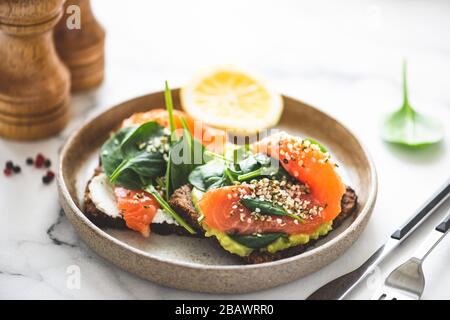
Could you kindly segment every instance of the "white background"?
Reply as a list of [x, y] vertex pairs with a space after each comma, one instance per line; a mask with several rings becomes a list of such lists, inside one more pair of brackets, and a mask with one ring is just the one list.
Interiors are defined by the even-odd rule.
[[[333, 115], [354, 131], [369, 148], [377, 166], [379, 177], [379, 197], [373, 216], [362, 236], [352, 248], [334, 263], [314, 274], [285, 286], [241, 296], [225, 296], [220, 298], [260, 298], [264, 299], [303, 298], [326, 282], [358, 266], [376, 250], [399, 223], [411, 214], [450, 174], [450, 17], [450, 1], [348, 1], [206, 1], [152, 1], [138, 0], [120, 1], [92, 0], [94, 12], [107, 31], [107, 59], [106, 82], [98, 91], [73, 97], [73, 121], [62, 135], [45, 141], [33, 143], [19, 143], [0, 140], [0, 165], [9, 159], [23, 163], [26, 156], [44, 152], [56, 161], [58, 150], [67, 135], [92, 115], [114, 104], [135, 96], [162, 89], [164, 80], [169, 80], [172, 87], [182, 85], [199, 69], [218, 64], [231, 63], [264, 76], [279, 91], [309, 103]], [[219, 298], [215, 296], [175, 290], [152, 284], [122, 271], [97, 256], [80, 241], [65, 218], [60, 216], [55, 185], [43, 186], [40, 180], [43, 173], [23, 166], [24, 173], [9, 179], [0, 176], [0, 298]], [[401, 65], [403, 57], [408, 60], [410, 101], [417, 109], [439, 118], [445, 123], [446, 139], [439, 146], [413, 151], [385, 144], [380, 140], [379, 123], [383, 115], [401, 105]], [[424, 299], [450, 298], [450, 239], [445, 239], [424, 264], [427, 282]], [[405, 259], [450, 207], [449, 201], [381, 267], [386, 272]], [[67, 269], [71, 265], [81, 266], [81, 290], [72, 290], [66, 287]], [[371, 288], [364, 285], [351, 297], [356, 298], [370, 298]]]

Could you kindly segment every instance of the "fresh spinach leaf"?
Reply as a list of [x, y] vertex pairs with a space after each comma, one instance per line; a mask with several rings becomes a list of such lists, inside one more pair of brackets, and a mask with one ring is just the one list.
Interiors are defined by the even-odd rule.
[[275, 176], [276, 178], [280, 178], [284, 176], [290, 179], [290, 176], [277, 160], [266, 155], [261, 153], [251, 154], [246, 158], [238, 163], [239, 170], [237, 180], [240, 181], [244, 181], [253, 179], [265, 176]]
[[261, 167], [261, 165], [257, 160], [255, 156], [251, 155], [250, 155], [238, 163], [236, 172], [243, 174], [251, 172], [256, 170]]
[[103, 145], [101, 149], [100, 157], [103, 168], [108, 178], [116, 169], [122, 162], [124, 158], [120, 147], [122, 142], [135, 128], [127, 127], [122, 129], [108, 139]]
[[234, 181], [243, 181], [264, 176], [275, 176], [279, 178], [283, 176], [289, 177], [289, 175], [280, 165], [272, 165], [272, 161], [277, 161], [263, 154], [250, 154], [236, 164], [226, 159], [222, 159], [219, 157], [211, 157], [214, 159], [207, 162], [206, 164], [196, 167], [189, 176], [189, 182], [200, 190], [205, 191], [210, 189], [233, 184]]
[[134, 154], [139, 153], [145, 148], [147, 143], [155, 139], [159, 139], [167, 134], [165, 128], [154, 121], [151, 121], [136, 127], [131, 127], [135, 129], [130, 131], [127, 130], [127, 134], [121, 143], [120, 147], [123, 154], [125, 154], [129, 156]]
[[282, 207], [271, 202], [263, 200], [257, 199], [248, 198], [244, 198], [239, 201], [243, 206], [250, 210], [264, 215], [268, 215], [287, 216], [291, 218], [295, 219], [301, 222], [305, 222], [302, 218], [297, 215], [289, 213]]
[[171, 147], [168, 165], [169, 167], [169, 193], [170, 195], [173, 191], [189, 182], [189, 176], [193, 170], [204, 163], [203, 158], [204, 146], [200, 144], [197, 140], [193, 139], [188, 131], [184, 130], [183, 137], [179, 140]]
[[210, 189], [221, 187], [229, 184], [225, 173], [226, 167], [225, 162], [219, 159], [213, 159], [205, 164], [197, 167], [189, 174], [188, 181], [196, 188], [204, 192]]
[[137, 176], [142, 180], [149, 181], [157, 177], [164, 175], [166, 168], [166, 162], [162, 153], [158, 151], [154, 152], [147, 150], [146, 145], [150, 140], [162, 138], [165, 134], [164, 128], [153, 121], [134, 127], [121, 129], [118, 133], [105, 143], [102, 153], [102, 162], [105, 169], [105, 173], [109, 176], [110, 181], [131, 189], [136, 189], [137, 183]]
[[254, 249], [260, 249], [268, 246], [268, 245], [272, 243], [276, 240], [281, 237], [286, 237], [286, 234], [282, 233], [266, 233], [268, 234], [254, 235], [229, 235], [229, 237], [233, 239], [235, 241], [249, 248]]
[[194, 139], [183, 117], [179, 118], [183, 128], [183, 134], [181, 138], [177, 140], [174, 133], [175, 129], [175, 123], [173, 115], [173, 104], [170, 89], [166, 80], [165, 93], [166, 108], [168, 112], [169, 120], [171, 131], [171, 143], [168, 160], [167, 169], [165, 174], [166, 190], [166, 198], [169, 198], [173, 191], [188, 183], [189, 174], [198, 166], [204, 164], [205, 152], [205, 148], [201, 143]]
[[403, 105], [399, 110], [387, 116], [382, 127], [382, 136], [385, 141], [410, 147], [420, 147], [436, 143], [442, 140], [444, 133], [443, 126], [438, 120], [425, 115], [420, 114], [413, 109], [409, 102], [407, 88], [406, 62], [403, 63]]
[[143, 144], [152, 139], [159, 138], [165, 135], [163, 128], [155, 122], [150, 122], [136, 127], [129, 127], [121, 129], [102, 146], [101, 155], [101, 161], [105, 172], [112, 182], [130, 189], [139, 189], [142, 180], [148, 181], [164, 174], [166, 167], [166, 163], [161, 152], [148, 152]]

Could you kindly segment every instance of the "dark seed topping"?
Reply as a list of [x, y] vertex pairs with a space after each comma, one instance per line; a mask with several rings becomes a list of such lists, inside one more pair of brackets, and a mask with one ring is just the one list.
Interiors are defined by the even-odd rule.
[[21, 167], [17, 165], [13, 167], [14, 174], [15, 173], [20, 173], [21, 171]]
[[44, 166], [47, 168], [51, 167], [51, 160], [50, 159], [46, 159], [44, 162]]
[[14, 168], [14, 165], [12, 161], [7, 161], [6, 164], [5, 168], [11, 170]]
[[28, 165], [32, 165], [34, 162], [33, 158], [29, 157], [26, 159], [26, 164]]

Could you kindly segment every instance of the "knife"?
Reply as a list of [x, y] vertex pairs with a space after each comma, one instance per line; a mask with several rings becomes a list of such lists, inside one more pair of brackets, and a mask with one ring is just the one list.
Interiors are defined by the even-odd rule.
[[331, 281], [320, 288], [310, 295], [306, 300], [340, 300], [344, 298], [360, 283], [370, 274], [374, 271], [376, 266], [382, 261], [403, 241], [410, 236], [415, 229], [426, 220], [435, 209], [450, 196], [450, 178], [406, 221], [406, 222], [393, 232], [389, 239], [363, 264], [358, 268]]

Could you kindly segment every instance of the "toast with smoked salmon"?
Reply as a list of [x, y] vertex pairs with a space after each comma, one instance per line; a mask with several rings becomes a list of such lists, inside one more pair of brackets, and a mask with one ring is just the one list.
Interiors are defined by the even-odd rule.
[[[97, 167], [93, 176], [89, 181], [85, 189], [83, 205], [83, 211], [87, 218], [100, 228], [104, 227], [118, 229], [127, 229], [127, 224], [121, 213], [115, 214], [115, 210], [110, 208], [112, 208], [118, 204], [113, 196], [107, 197], [102, 200], [97, 200], [96, 204], [90, 190], [95, 182], [98, 177], [102, 177], [103, 173], [101, 167]], [[168, 218], [160, 217], [158, 219], [154, 219], [149, 226], [151, 231], [160, 235], [167, 235], [174, 234], [184, 236], [192, 236], [186, 229], [176, 224], [175, 221]], [[100, 178], [104, 185], [108, 183], [106, 179]], [[111, 188], [111, 186], [105, 186], [106, 191]], [[103, 201], [102, 205], [97, 201]]]
[[174, 192], [169, 202], [173, 209], [197, 230], [220, 245], [225, 251], [240, 257], [247, 263], [260, 263], [280, 259], [301, 253], [318, 240], [328, 234], [356, 211], [357, 205], [357, 197], [355, 191], [344, 184], [335, 169], [337, 165], [332, 160], [325, 148], [311, 139], [303, 139], [283, 133], [279, 135], [269, 137], [253, 145], [243, 158], [235, 164], [224, 161], [212, 161], [194, 169], [189, 176], [190, 185], [185, 185]]
[[[192, 201], [192, 185], [185, 185], [174, 192], [169, 202], [172, 208], [176, 211], [194, 227], [197, 229], [200, 234], [205, 232], [198, 222], [200, 215]], [[268, 262], [285, 258], [300, 254], [315, 244], [317, 240], [313, 240], [304, 245], [298, 245], [298, 246], [274, 253], [254, 251], [249, 255], [244, 257], [240, 257], [245, 263], [252, 264]], [[355, 192], [351, 187], [346, 187], [346, 191], [341, 200], [341, 212], [334, 220], [332, 225], [333, 229], [338, 227], [347, 219], [351, 218], [356, 211], [357, 205], [357, 197]], [[220, 244], [215, 237], [211, 237], [210, 239], [216, 246], [220, 246]]]
[[[197, 145], [206, 144], [215, 146], [214, 139], [225, 139], [225, 133], [221, 130], [211, 128], [207, 126], [200, 126], [201, 130], [194, 130], [194, 120], [183, 112], [169, 108], [168, 110], [160, 109], [154, 109], [147, 112], [135, 113], [123, 121], [118, 131], [112, 134], [110, 138], [102, 145], [100, 156], [101, 164], [87, 184], [84, 197], [84, 211], [86, 216], [97, 225], [101, 227], [126, 228], [139, 232], [145, 237], [149, 236], [151, 231], [161, 234], [196, 235], [195, 230], [190, 226], [170, 208], [166, 201], [173, 190], [184, 184], [187, 178], [184, 174], [185, 168], [183, 164], [177, 166], [171, 161], [170, 152], [174, 146], [192, 145], [195, 137]], [[172, 175], [167, 175], [170, 167]], [[175, 177], [176, 170], [181, 171]]]

